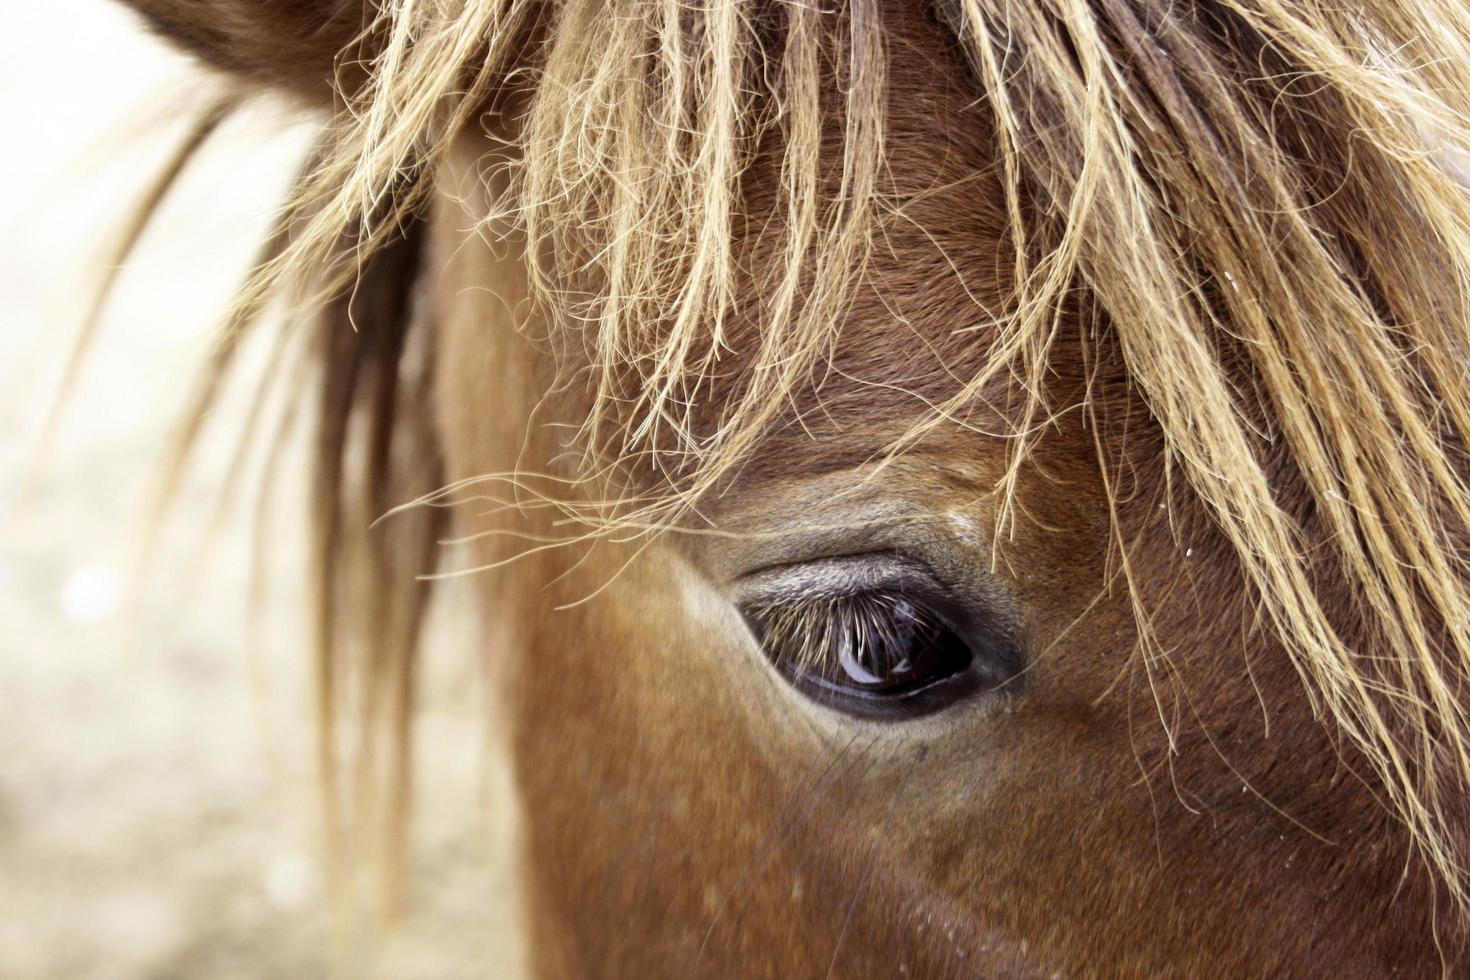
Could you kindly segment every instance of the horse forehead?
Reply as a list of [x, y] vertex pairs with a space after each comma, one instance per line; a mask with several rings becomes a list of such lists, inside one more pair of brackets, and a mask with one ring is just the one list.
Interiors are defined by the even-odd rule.
[[[937, 23], [899, 16], [893, 29], [898, 41], [890, 45], [882, 179], [870, 250], [841, 322], [834, 325], [828, 370], [820, 371], [808, 404], [836, 418], [853, 413], [868, 423], [884, 416], [910, 416], [923, 401], [947, 398], [962, 378], [973, 377], [987, 358], [1011, 296], [1015, 263], [1005, 190], [999, 170], [991, 116], [966, 63], [954, 53], [952, 40]], [[781, 238], [768, 232], [784, 219], [771, 203], [779, 177], [773, 170], [756, 173], [752, 212], [776, 217], [758, 224], [766, 233], [753, 266], [761, 269], [763, 249]], [[752, 309], [760, 309], [759, 276], [746, 283]]]
[[860, 338], [865, 327], [877, 328], [898, 318], [936, 330], [956, 326], [956, 320], [973, 319], [977, 305], [992, 311], [1009, 284], [1008, 272], [1012, 265], [1006, 196], [1000, 173], [991, 113], [969, 66], [955, 50], [952, 36], [932, 20], [900, 15], [893, 19], [894, 42], [889, 45], [882, 180], [878, 189], [879, 213], [871, 253], [845, 331]]
[[[912, 186], [896, 197], [880, 223], [873, 248], [841, 321], [834, 325], [830, 347], [807, 387], [794, 393], [794, 413], [802, 420], [756, 451], [761, 458], [785, 457], [793, 440], [818, 443], [805, 451], [812, 466], [830, 469], [836, 457], [866, 458], [935, 407], [947, 403], [986, 368], [1011, 302], [1014, 258], [1003, 211], [1003, 193], [992, 173], [979, 164], [966, 171], [932, 145], [934, 168], [918, 153], [903, 158]], [[978, 431], [1003, 432], [1016, 400], [1008, 372], [1000, 372], [967, 408]]]

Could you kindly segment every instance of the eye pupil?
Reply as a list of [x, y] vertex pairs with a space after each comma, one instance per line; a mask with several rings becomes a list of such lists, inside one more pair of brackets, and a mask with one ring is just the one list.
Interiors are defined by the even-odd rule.
[[942, 639], [943, 628], [926, 620], [916, 605], [905, 599], [896, 599], [875, 617], [852, 616], [838, 623], [840, 630], [836, 635], [837, 655], [832, 658], [843, 672], [847, 681], [865, 688], [880, 690], [911, 683], [917, 666], [927, 666], [934, 649]]
[[790, 600], [746, 608], [745, 614], [770, 661], [793, 682], [816, 700], [852, 713], [868, 715], [909, 714], [932, 710], [979, 686], [981, 671], [976, 664], [976, 657], [953, 616], [941, 613], [942, 603], [937, 597], [918, 599], [887, 588], [870, 588], [801, 601]]

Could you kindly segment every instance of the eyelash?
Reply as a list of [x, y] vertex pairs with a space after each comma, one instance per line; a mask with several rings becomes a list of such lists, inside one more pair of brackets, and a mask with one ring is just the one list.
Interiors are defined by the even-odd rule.
[[745, 615], [768, 660], [797, 689], [818, 703], [849, 714], [880, 720], [897, 720], [935, 712], [1000, 679], [995, 668], [1009, 658], [997, 658], [993, 665], [987, 644], [977, 651], [953, 617], [941, 614], [941, 601], [914, 589], [876, 586], [746, 606]]
[[849, 664], [862, 668], [857, 659], [866, 653], [869, 667], [889, 666], [917, 641], [937, 635], [945, 626], [932, 612], [907, 597], [886, 591], [863, 591], [752, 605], [747, 612], [768, 655], [783, 671], [841, 684], [844, 672], [853, 678]]
[[765, 658], [793, 688], [823, 706], [859, 717], [891, 721], [937, 712], [969, 695], [1006, 686], [1021, 673], [1022, 656], [1015, 638], [1014, 615], [1002, 594], [973, 583], [960, 589], [948, 584], [920, 562], [895, 553], [873, 553], [821, 559], [774, 567], [747, 577], [737, 604]]

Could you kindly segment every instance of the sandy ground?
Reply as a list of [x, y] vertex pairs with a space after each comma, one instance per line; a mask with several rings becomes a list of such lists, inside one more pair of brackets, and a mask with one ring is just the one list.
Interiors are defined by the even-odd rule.
[[214, 422], [221, 437], [206, 445], [141, 580], [134, 576], [140, 524], [164, 435], [207, 343], [208, 327], [251, 249], [304, 139], [304, 129], [269, 110], [228, 128], [184, 184], [130, 266], [59, 429], [37, 453], [44, 415], [75, 333], [88, 262], [178, 131], [159, 110], [201, 84], [188, 66], [140, 35], [130, 19], [101, 0], [0, 0], [8, 30], [0, 34], [0, 132], [11, 134], [0, 160], [0, 229], [0, 600], [0, 978], [515, 977], [522, 972], [508, 854], [513, 821], [503, 767], [488, 737], [482, 680], [468, 651], [444, 644], [431, 661], [416, 736], [421, 762], [409, 917], [387, 941], [335, 952], [316, 861], [296, 486], [282, 481], [258, 657], [247, 653], [248, 507], [234, 507], [210, 534], [240, 398], [229, 400]]

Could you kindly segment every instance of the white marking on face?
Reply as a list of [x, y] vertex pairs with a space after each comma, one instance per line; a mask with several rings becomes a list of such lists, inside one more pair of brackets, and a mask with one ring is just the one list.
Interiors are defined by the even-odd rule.
[[951, 510], [946, 513], [946, 518], [957, 539], [963, 544], [972, 548], [979, 548], [982, 544], [981, 528], [978, 521], [972, 516], [962, 512]]

